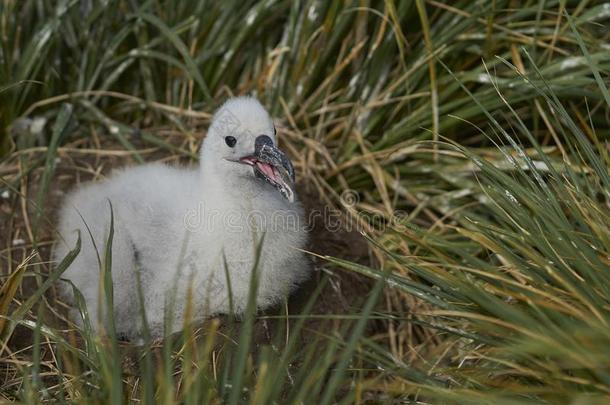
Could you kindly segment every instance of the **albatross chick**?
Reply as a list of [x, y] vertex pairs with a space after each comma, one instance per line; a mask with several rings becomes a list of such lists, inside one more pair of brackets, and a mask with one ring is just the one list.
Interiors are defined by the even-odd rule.
[[[241, 97], [229, 100], [216, 112], [200, 152], [200, 167], [192, 169], [170, 167], [162, 164], [149, 164], [122, 170], [104, 181], [81, 186], [68, 196], [60, 213], [59, 230], [61, 237], [55, 246], [54, 259], [59, 262], [75, 244], [79, 233], [82, 241], [81, 251], [62, 277], [71, 281], [83, 295], [93, 325], [97, 328], [98, 313], [106, 321], [104, 297], [100, 293], [100, 256], [103, 262], [110, 225], [110, 206], [114, 216], [114, 234], [112, 244], [112, 272], [115, 328], [118, 334], [129, 339], [140, 338], [142, 327], [137, 280], [138, 273], [148, 323], [153, 337], [163, 337], [164, 313], [173, 293], [172, 333], [182, 328], [188, 305], [195, 321], [216, 314], [234, 312], [238, 314], [246, 309], [252, 272], [256, 264], [257, 248], [261, 246], [257, 268], [258, 280], [257, 306], [262, 309], [278, 303], [309, 275], [308, 261], [300, 250], [306, 243], [302, 208], [296, 198], [294, 187], [294, 169], [289, 159], [277, 146], [276, 132], [271, 117], [255, 98]], [[62, 283], [62, 295], [74, 304], [72, 288], [69, 283]], [[81, 314], [75, 309], [72, 315], [76, 322], [82, 324]]]

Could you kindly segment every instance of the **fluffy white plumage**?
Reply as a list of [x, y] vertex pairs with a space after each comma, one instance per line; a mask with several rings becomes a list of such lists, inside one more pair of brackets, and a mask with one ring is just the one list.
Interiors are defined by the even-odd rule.
[[[114, 215], [114, 234], [112, 252], [112, 267], [116, 329], [119, 334], [131, 339], [139, 337], [141, 328], [135, 269], [139, 269], [147, 319], [154, 337], [162, 336], [165, 303], [168, 292], [176, 285], [173, 332], [182, 328], [189, 288], [192, 293], [196, 319], [219, 313], [229, 313], [229, 300], [223, 253], [227, 264], [230, 277], [234, 309], [237, 314], [245, 309], [258, 239], [265, 234], [258, 268], [260, 275], [257, 302], [260, 309], [279, 302], [300, 282], [308, 276], [309, 268], [307, 260], [298, 249], [304, 247], [307, 236], [302, 227], [302, 208], [298, 202], [292, 202], [278, 191], [281, 178], [275, 186], [244, 160], [238, 159], [255, 154], [255, 144], [262, 139], [277, 144], [272, 120], [258, 101], [252, 98], [242, 97], [229, 100], [217, 111], [201, 148], [200, 167], [195, 169], [174, 168], [160, 164], [151, 164], [125, 169], [104, 181], [82, 186], [68, 196], [60, 213], [59, 230], [63, 240], [57, 242], [54, 253], [55, 261], [61, 260], [76, 243], [78, 230], [82, 241], [81, 252], [62, 277], [72, 281], [84, 296], [91, 319], [97, 320], [98, 308], [104, 309], [104, 304], [99, 302], [99, 264], [95, 248], [83, 220], [88, 224], [102, 260], [110, 223], [110, 200]], [[67, 283], [60, 289], [68, 300], [73, 300], [71, 288]], [[236, 143], [231, 146], [227, 136], [234, 136]], [[83, 322], [74, 310], [75, 321]], [[269, 170], [278, 175], [271, 165]]]

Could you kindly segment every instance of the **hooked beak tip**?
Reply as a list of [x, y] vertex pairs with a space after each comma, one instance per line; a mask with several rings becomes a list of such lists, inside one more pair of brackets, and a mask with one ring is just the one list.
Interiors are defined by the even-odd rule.
[[285, 198], [291, 203], [295, 202], [294, 187], [295, 178], [294, 169], [291, 162], [288, 158], [282, 151], [271, 144], [260, 144], [256, 146], [254, 154], [241, 157], [236, 162], [252, 166], [256, 176], [263, 179], [275, 187], [280, 193]]

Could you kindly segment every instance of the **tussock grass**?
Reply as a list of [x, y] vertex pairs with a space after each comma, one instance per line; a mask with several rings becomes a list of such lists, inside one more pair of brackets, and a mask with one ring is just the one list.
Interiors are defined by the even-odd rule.
[[[204, 2], [184, 0], [169, 2], [7, 0], [0, 4], [0, 175], [2, 225], [0, 313], [2, 397], [24, 401], [163, 402], [341, 403], [375, 401], [449, 403], [604, 402], [610, 394], [609, 343], [610, 235], [609, 68], [607, 4], [592, 1], [392, 2]], [[88, 325], [80, 332], [63, 319], [64, 307], [48, 293], [79, 247], [60, 264], [48, 263], [55, 211], [62, 191], [81, 181], [100, 178], [113, 167], [150, 161], [192, 162], [213, 109], [229, 94], [255, 93], [277, 118], [281, 141], [294, 159], [303, 193], [342, 211], [344, 227], [364, 232], [367, 244], [336, 243], [317, 234], [312, 247], [318, 271], [302, 304], [291, 303], [271, 314], [256, 314], [252, 302], [244, 319], [212, 319], [162, 343], [147, 341], [140, 349], [116, 340], [110, 327], [106, 335], [94, 335]], [[347, 288], [354, 273], [370, 279], [366, 294]], [[323, 311], [319, 303], [337, 295], [335, 303]]]

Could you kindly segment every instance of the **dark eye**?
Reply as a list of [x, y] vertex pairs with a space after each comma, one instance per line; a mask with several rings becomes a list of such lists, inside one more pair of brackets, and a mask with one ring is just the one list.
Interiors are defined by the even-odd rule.
[[226, 136], [225, 139], [226, 144], [230, 147], [234, 147], [237, 141], [235, 137], [231, 136]]

